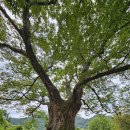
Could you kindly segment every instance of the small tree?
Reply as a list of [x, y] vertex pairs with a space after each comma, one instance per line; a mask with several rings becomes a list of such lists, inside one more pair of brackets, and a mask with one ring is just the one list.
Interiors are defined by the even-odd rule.
[[0, 130], [26, 130], [21, 126], [15, 126], [10, 123], [6, 120], [4, 116], [5, 116], [6, 112], [4, 110], [0, 110]]
[[95, 117], [89, 122], [87, 130], [115, 130], [112, 128], [114, 128], [112, 123], [112, 119], [102, 115], [99, 115]]
[[114, 123], [116, 130], [129, 130], [130, 128], [130, 115], [126, 114], [121, 115], [123, 114], [117, 114], [119, 115], [115, 115], [114, 118]]

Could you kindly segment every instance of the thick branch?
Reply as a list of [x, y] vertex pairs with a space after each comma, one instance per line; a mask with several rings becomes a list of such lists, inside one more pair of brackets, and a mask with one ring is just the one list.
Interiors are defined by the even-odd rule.
[[60, 94], [59, 93], [57, 89], [53, 84], [51, 81], [43, 68], [39, 63], [36, 56], [33, 51], [33, 48], [32, 47], [30, 37], [31, 39], [30, 28], [29, 13], [29, 5], [28, 3], [24, 9], [23, 14], [23, 39], [25, 46], [28, 57], [34, 69], [37, 73], [42, 81], [45, 85], [48, 91], [50, 100], [54, 100], [57, 101], [61, 100]]
[[11, 18], [7, 13], [5, 9], [3, 9], [3, 8], [0, 4], [0, 10], [9, 21], [18, 33], [22, 36], [22, 30], [20, 30], [13, 20]]
[[117, 73], [125, 71], [130, 69], [130, 64], [123, 66], [122, 67], [114, 68], [110, 70], [96, 74], [95, 76], [89, 77], [84, 79], [75, 85], [74, 92], [73, 90], [74, 93], [80, 91], [77, 89], [83, 88], [81, 86], [85, 85], [91, 81], [98, 79], [102, 77]]
[[127, 22], [118, 29], [120, 30], [130, 25], [130, 21]]
[[31, 3], [30, 5], [33, 6], [38, 6], [36, 5], [41, 6], [42, 6], [55, 5], [57, 1], [58, 0], [52, 0], [49, 2], [40, 2], [36, 1]]
[[13, 47], [10, 45], [3, 43], [5, 44], [1, 43], [0, 44], [0, 49], [3, 48], [7, 48], [13, 51], [13, 52], [21, 54], [27, 57], [27, 56], [26, 52], [21, 49], [16, 49], [18, 48]]

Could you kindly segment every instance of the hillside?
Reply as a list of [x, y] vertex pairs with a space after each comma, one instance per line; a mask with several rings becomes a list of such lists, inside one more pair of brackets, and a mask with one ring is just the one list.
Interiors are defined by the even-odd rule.
[[[76, 117], [76, 123], [75, 121], [76, 128], [86, 128], [87, 124], [88, 124], [88, 120], [80, 117], [78, 117], [80, 116]], [[12, 124], [16, 125], [20, 125], [24, 124], [25, 121], [30, 120], [30, 118], [11, 118], [9, 119]], [[40, 118], [38, 118], [39, 127], [38, 130], [44, 130], [42, 129], [46, 126], [44, 126], [44, 121]]]

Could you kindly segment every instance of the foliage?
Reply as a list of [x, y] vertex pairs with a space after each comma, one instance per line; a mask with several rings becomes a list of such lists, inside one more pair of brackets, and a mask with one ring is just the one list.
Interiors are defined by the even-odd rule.
[[121, 115], [123, 114], [121, 114], [117, 114], [119, 115], [115, 115], [113, 121], [114, 119], [114, 124], [116, 129], [119, 130], [129, 130], [130, 128], [130, 115], [126, 114]]
[[47, 126], [48, 120], [48, 116], [45, 112], [41, 111], [36, 111], [34, 115], [34, 116], [37, 120], [38, 118], [42, 119], [42, 123], [43, 121], [45, 128]]
[[[57, 95], [61, 96], [62, 99], [71, 101], [71, 97], [75, 96], [75, 92], [77, 96], [76, 100], [80, 100], [83, 96], [86, 101], [88, 109], [95, 112], [100, 111], [105, 108], [111, 112], [115, 111], [120, 108], [127, 106], [129, 107], [129, 92], [127, 96], [120, 96], [129, 89], [129, 71], [123, 72], [130, 69], [129, 58], [130, 60], [130, 21], [129, 0], [121, 0], [123, 1], [115, 0], [81, 0], [73, 1], [75, 0], [58, 1], [54, 4], [49, 2], [51, 0], [46, 0], [46, 4], [41, 0], [5, 0], [0, 3], [0, 8], [1, 14], [0, 23], [2, 27], [0, 30], [0, 58], [8, 62], [5, 66], [6, 69], [1, 68], [0, 79], [0, 104], [6, 103], [9, 104], [13, 101], [22, 106], [26, 105], [29, 106], [30, 112], [31, 114], [41, 106], [46, 104], [51, 99], [59, 99], [55, 95], [53, 90], [57, 91]], [[115, 84], [112, 80], [114, 78], [120, 81], [121, 86]], [[84, 88], [83, 95], [81, 94], [82, 88]], [[39, 6], [42, 1], [43, 5]], [[88, 66], [85, 69], [84, 66]], [[120, 94], [114, 94], [120, 92]], [[119, 102], [125, 102], [123, 104]], [[28, 14], [26, 18], [24, 17]]]
[[[75, 123], [76, 129], [85, 129], [88, 124], [88, 120], [80, 117], [78, 115], [75, 120]], [[24, 122], [29, 121], [32, 119], [30, 118], [10, 118], [9, 121], [14, 125], [22, 125], [23, 127], [24, 123]], [[35, 118], [37, 121], [39, 128], [38, 126], [37, 130], [41, 130], [45, 129], [47, 121], [47, 120], [44, 119], [46, 118], [41, 118], [41, 116], [36, 116], [36, 118]], [[39, 114], [42, 115], [43, 115], [43, 113]]]
[[87, 129], [88, 128], [87, 130], [114, 130], [114, 126], [113, 126], [111, 118], [101, 115], [99, 115], [95, 117], [89, 122]]
[[4, 129], [9, 130], [26, 130], [21, 126], [17, 126], [13, 125], [6, 120], [4, 116], [6, 113], [5, 111], [1, 110], [0, 111], [0, 130], [6, 130]]
[[33, 119], [32, 121], [32, 119], [28, 121], [25, 120], [24, 124], [18, 125], [13, 125], [9, 122], [8, 122], [4, 116], [6, 113], [5, 111], [1, 110], [0, 111], [0, 130], [6, 130], [4, 129], [9, 130], [36, 130], [38, 128], [38, 124], [36, 120]]
[[112, 116], [114, 117], [109, 117], [101, 115], [99, 115], [95, 117], [92, 118], [88, 124], [87, 130], [129, 130], [130, 128], [130, 115], [128, 114], [123, 114], [119, 113], [119, 114]]

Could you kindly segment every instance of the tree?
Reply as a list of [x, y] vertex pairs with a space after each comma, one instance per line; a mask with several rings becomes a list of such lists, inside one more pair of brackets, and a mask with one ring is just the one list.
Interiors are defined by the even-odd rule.
[[0, 130], [26, 130], [21, 126], [15, 126], [10, 123], [6, 120], [4, 116], [6, 115], [6, 112], [2, 110], [0, 110]]
[[6, 111], [0, 110], [0, 129], [4, 129], [4, 127], [7, 127], [9, 123], [4, 119], [5, 112]]
[[126, 114], [121, 115], [123, 114], [117, 114], [119, 115], [115, 115], [113, 119], [114, 121], [115, 128], [118, 130], [126, 130], [130, 129], [130, 115]]
[[88, 126], [88, 130], [114, 130], [114, 127], [112, 123], [112, 119], [104, 116], [102, 115], [98, 115], [92, 119], [89, 123]]
[[[82, 101], [90, 109], [95, 107], [100, 108], [96, 101], [98, 100], [100, 105], [104, 109], [108, 108], [109, 105], [105, 105], [105, 103], [110, 96], [109, 95], [113, 92], [114, 88], [110, 91], [110, 86], [108, 81], [114, 77], [118, 76], [123, 77], [123, 75], [127, 76], [130, 68], [129, 60], [130, 56], [130, 45], [129, 40], [130, 36], [129, 5], [129, 0], [120, 1], [118, 0], [95, 1], [87, 0], [88, 1], [82, 0], [77, 1], [69, 0], [64, 1], [50, 0], [43, 1], [41, 0], [5, 0], [0, 3], [1, 18], [0, 19], [1, 28], [0, 33], [0, 47], [1, 59], [8, 63], [5, 69], [2, 70], [1, 76], [1, 82], [0, 93], [1, 103], [8, 103], [12, 101], [18, 104], [18, 103], [30, 105], [32, 101], [36, 103], [28, 109], [31, 114], [42, 105], [48, 105], [49, 118], [47, 130], [74, 130], [75, 128], [74, 124], [76, 113], [81, 109]], [[87, 102], [83, 99], [84, 95], [90, 95], [88, 98]], [[91, 92], [95, 94], [94, 98]], [[102, 95], [97, 92], [102, 92]], [[105, 97], [101, 98], [103, 94]]]

